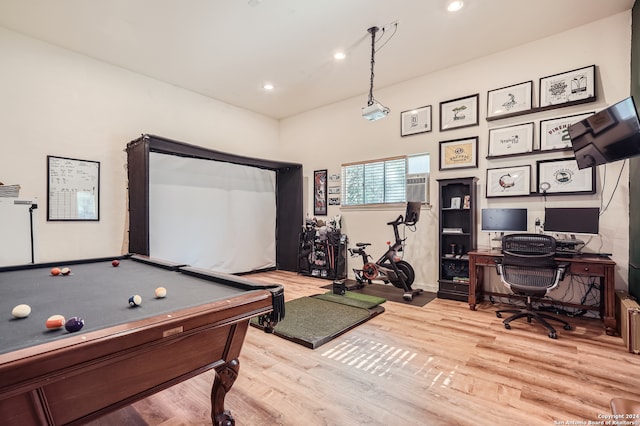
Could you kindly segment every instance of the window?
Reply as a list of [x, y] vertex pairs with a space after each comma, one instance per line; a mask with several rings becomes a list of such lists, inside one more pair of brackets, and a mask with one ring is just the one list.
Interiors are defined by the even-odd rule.
[[375, 160], [342, 165], [342, 206], [356, 206], [382, 204], [403, 203], [407, 201], [421, 201], [428, 204], [429, 153]]

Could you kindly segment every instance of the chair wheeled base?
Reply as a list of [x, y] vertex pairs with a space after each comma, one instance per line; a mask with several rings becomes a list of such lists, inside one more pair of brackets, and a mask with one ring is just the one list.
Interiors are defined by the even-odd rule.
[[571, 325], [565, 321], [552, 315], [536, 311], [532, 307], [530, 297], [527, 297], [526, 309], [512, 309], [496, 310], [496, 316], [501, 319], [503, 313], [512, 313], [513, 315], [503, 320], [503, 323], [506, 329], [511, 329], [510, 322], [517, 319], [526, 317], [528, 324], [535, 320], [546, 328], [548, 332], [548, 337], [555, 339], [557, 338], [557, 333], [555, 329], [547, 320], [553, 320], [562, 324], [565, 330], [571, 330]]

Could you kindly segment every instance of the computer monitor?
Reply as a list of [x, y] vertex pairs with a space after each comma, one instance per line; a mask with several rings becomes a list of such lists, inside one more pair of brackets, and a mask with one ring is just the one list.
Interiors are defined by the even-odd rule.
[[421, 202], [419, 201], [407, 201], [406, 211], [404, 219], [404, 224], [411, 226], [415, 225], [418, 221], [420, 216]]
[[481, 230], [487, 232], [498, 232], [502, 233], [507, 232], [527, 232], [527, 208], [484, 208], [481, 213]]
[[545, 208], [544, 231], [550, 233], [567, 234], [598, 235], [599, 231], [599, 208]]
[[640, 123], [633, 97], [629, 97], [568, 127], [568, 132], [579, 169], [583, 169], [640, 155]]

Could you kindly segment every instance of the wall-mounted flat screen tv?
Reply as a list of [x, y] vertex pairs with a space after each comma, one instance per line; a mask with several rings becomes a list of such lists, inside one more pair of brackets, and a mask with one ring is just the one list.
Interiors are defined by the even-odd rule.
[[640, 123], [633, 98], [629, 97], [568, 127], [568, 131], [579, 169], [583, 169], [632, 157], [640, 154]]

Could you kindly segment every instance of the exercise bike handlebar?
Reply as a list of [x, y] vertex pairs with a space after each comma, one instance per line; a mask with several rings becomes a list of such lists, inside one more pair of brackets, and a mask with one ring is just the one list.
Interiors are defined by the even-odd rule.
[[399, 215], [395, 220], [387, 223], [387, 225], [399, 225], [404, 223], [404, 219], [402, 215]]

